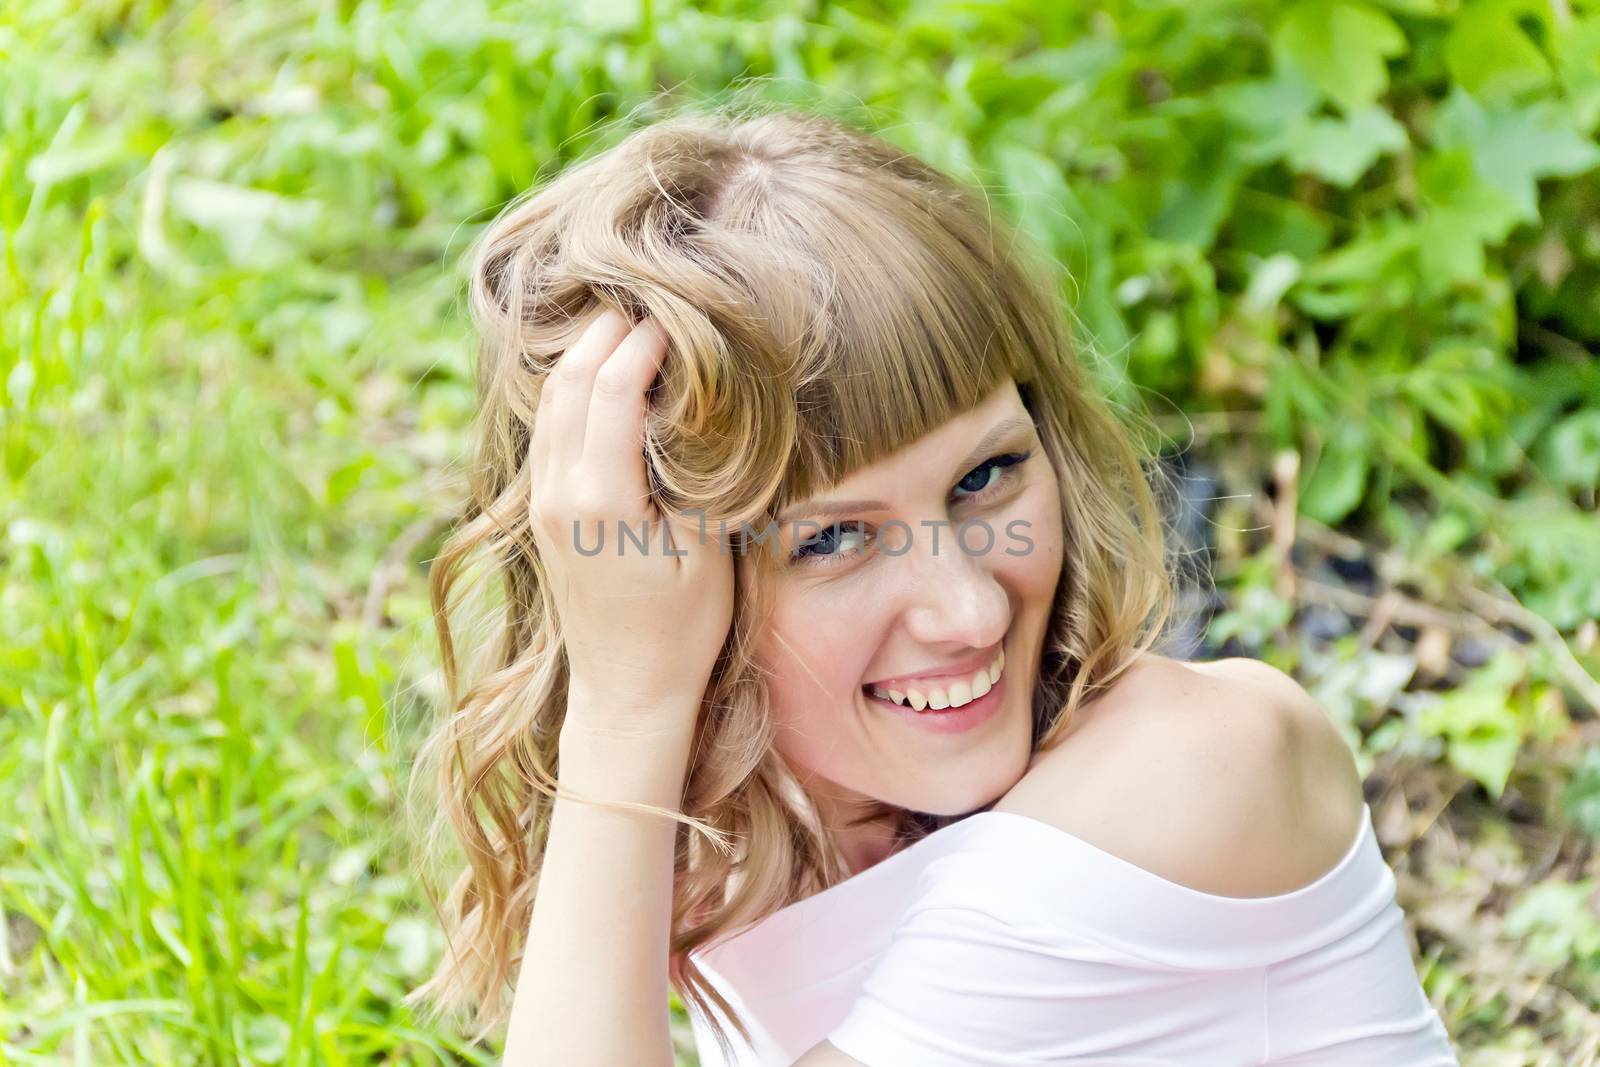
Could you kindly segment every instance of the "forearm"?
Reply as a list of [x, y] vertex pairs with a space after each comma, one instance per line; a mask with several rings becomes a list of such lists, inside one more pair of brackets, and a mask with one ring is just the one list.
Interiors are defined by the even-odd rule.
[[[506, 1041], [507, 1067], [554, 1064], [601, 1067], [617, 1064], [671, 1067], [674, 1061], [668, 1018], [667, 962], [672, 898], [673, 856], [678, 822], [646, 812], [608, 809], [563, 797], [555, 801]], [[560, 739], [560, 786], [600, 800], [634, 802], [679, 810], [697, 705], [656, 708], [665, 730], [656, 738], [618, 737], [588, 724], [605, 719], [607, 710], [575, 695]]]

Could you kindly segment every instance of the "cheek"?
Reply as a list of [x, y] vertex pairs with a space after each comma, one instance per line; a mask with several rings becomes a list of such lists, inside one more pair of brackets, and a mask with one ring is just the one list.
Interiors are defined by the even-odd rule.
[[760, 661], [766, 670], [772, 712], [779, 733], [775, 743], [787, 758], [808, 765], [815, 765], [846, 732], [857, 710], [854, 695], [878, 641], [870, 603], [841, 603], [836, 589], [825, 607], [802, 604], [779, 605], [758, 645]]
[[1007, 587], [1027, 602], [1048, 601], [1054, 594], [1063, 569], [1064, 540], [1058, 490], [1053, 482], [1044, 482], [1022, 496], [1008, 513], [999, 531], [1000, 536], [994, 571]]

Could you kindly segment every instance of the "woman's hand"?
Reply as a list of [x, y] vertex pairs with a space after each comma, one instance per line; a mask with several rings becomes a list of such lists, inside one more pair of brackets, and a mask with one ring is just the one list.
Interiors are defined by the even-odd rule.
[[[604, 310], [560, 360], [543, 387], [529, 451], [530, 524], [555, 608], [570, 667], [568, 701], [559, 741], [561, 794], [554, 800], [505, 1046], [505, 1063], [671, 1065], [668, 971], [678, 821], [637, 815], [679, 807], [700, 704], [731, 622], [735, 567], [717, 538], [703, 538], [695, 517], [671, 526], [673, 551], [662, 549], [666, 521], [650, 497], [643, 448], [646, 393], [661, 363], [668, 341], [652, 320], [631, 328], [623, 315]], [[638, 535], [618, 546], [619, 522]]]
[[692, 728], [712, 670], [726, 638], [732, 615], [734, 567], [717, 537], [692, 516], [680, 523], [665, 519], [649, 495], [643, 450], [646, 393], [658, 372], [668, 338], [650, 317], [631, 329], [625, 316], [606, 308], [561, 359], [543, 386], [530, 449], [530, 523], [556, 606], [571, 676], [568, 715], [583, 714], [585, 728], [618, 737], [680, 736]]

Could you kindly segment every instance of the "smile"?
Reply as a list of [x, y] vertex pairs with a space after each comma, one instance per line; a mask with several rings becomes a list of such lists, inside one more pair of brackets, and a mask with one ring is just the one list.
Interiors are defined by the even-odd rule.
[[991, 664], [974, 672], [971, 676], [940, 685], [930, 683], [907, 687], [904, 692], [896, 689], [884, 689], [875, 685], [866, 687], [871, 695], [920, 712], [926, 709], [939, 710], [960, 708], [986, 695], [1000, 678], [1006, 660], [1003, 646]]

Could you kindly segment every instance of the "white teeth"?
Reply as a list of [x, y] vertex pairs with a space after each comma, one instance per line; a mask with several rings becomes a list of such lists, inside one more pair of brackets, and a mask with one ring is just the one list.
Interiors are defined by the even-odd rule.
[[922, 711], [926, 708], [937, 710], [960, 707], [987, 694], [997, 681], [1004, 668], [1005, 657], [1003, 647], [991, 666], [975, 671], [971, 677], [951, 683], [948, 688], [926, 686], [921, 689], [909, 688], [903, 693], [898, 690], [885, 690], [877, 686], [870, 687], [873, 695]]

